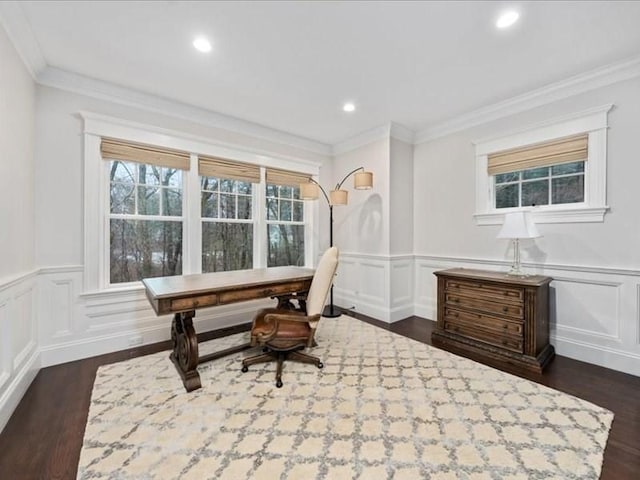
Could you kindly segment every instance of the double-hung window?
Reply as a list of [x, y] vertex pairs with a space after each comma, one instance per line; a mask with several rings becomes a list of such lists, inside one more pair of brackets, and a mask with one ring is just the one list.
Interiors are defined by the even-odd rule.
[[269, 169], [266, 176], [266, 216], [268, 245], [267, 262], [267, 267], [294, 265], [303, 266], [305, 262], [305, 233], [304, 204], [300, 197], [299, 184], [307, 181], [307, 177], [291, 172]]
[[260, 183], [260, 168], [253, 165], [243, 165], [223, 160], [201, 156], [198, 161], [201, 190], [202, 272], [210, 272], [249, 269], [253, 268], [254, 230], [254, 186]]
[[146, 277], [177, 275], [182, 273], [183, 225], [183, 173], [189, 169], [189, 155], [179, 152], [128, 143], [110, 139], [102, 139], [102, 156], [109, 161], [109, 211], [108, 215], [109, 257], [109, 283], [114, 284], [136, 281]]

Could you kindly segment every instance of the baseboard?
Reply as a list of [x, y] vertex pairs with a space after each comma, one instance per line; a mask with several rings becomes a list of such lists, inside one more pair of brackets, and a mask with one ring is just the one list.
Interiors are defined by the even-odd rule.
[[640, 356], [628, 352], [616, 350], [599, 345], [595, 345], [563, 338], [559, 338], [552, 334], [550, 338], [550, 342], [555, 348], [557, 353], [562, 356], [593, 364], [640, 377]]
[[[41, 364], [43, 368], [49, 366], [82, 359], [144, 345], [170, 340], [171, 315], [158, 318], [159, 322], [146, 328], [128, 329], [120, 332], [69, 341], [48, 346], [41, 347]], [[231, 305], [215, 309], [199, 311], [194, 319], [194, 325], [196, 333], [200, 333], [234, 326], [246, 323], [254, 315], [257, 310], [266, 306], [264, 301], [258, 301]], [[130, 343], [133, 337], [139, 340], [134, 344]]]
[[0, 433], [4, 429], [14, 411], [18, 405], [40, 369], [40, 353], [36, 348], [22, 368], [21, 368], [0, 398]]

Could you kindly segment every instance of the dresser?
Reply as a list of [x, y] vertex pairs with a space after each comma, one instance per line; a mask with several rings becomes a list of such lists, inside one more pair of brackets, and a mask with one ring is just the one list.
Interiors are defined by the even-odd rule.
[[549, 344], [549, 284], [552, 278], [544, 276], [517, 277], [497, 272], [457, 268], [435, 272], [438, 281], [437, 324], [432, 334], [432, 345], [493, 366], [514, 370], [541, 373], [555, 355], [553, 346]]

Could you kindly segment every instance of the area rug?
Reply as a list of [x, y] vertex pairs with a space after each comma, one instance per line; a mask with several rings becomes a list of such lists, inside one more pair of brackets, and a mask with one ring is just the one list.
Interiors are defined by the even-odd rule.
[[[590, 403], [342, 315], [339, 319], [322, 319], [317, 335], [318, 346], [311, 352], [321, 357], [326, 365], [322, 371], [311, 365], [286, 362], [281, 390], [274, 386], [274, 364], [255, 365], [242, 374], [240, 362], [246, 351], [199, 366], [203, 388], [186, 394], [167, 352], [155, 354], [101, 367], [97, 372], [78, 470], [79, 479], [372, 479], [598, 479], [613, 413]], [[244, 342], [248, 334], [240, 334], [201, 344], [201, 354]]]

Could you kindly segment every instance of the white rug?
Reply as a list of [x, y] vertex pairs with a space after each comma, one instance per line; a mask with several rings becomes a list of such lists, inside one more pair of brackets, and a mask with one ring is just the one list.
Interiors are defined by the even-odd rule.
[[[604, 449], [614, 414], [593, 404], [344, 316], [337, 319], [322, 319], [317, 335], [318, 346], [311, 352], [323, 358], [325, 369], [287, 361], [283, 376], [284, 388], [276, 389], [274, 383], [275, 364], [256, 365], [241, 374], [240, 358], [257, 352], [252, 350], [199, 366], [203, 388], [187, 394], [166, 351], [99, 368], [95, 382], [78, 473], [80, 479], [407, 479], [599, 479]], [[201, 344], [201, 354], [244, 342], [246, 333]]]

